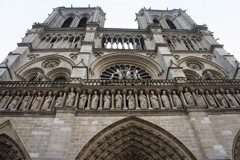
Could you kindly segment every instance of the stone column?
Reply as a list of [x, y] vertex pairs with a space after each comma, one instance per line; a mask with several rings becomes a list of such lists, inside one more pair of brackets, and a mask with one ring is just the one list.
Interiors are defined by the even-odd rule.
[[114, 102], [115, 98], [114, 94], [115, 96], [115, 90], [113, 90], [115, 89], [111, 90], [111, 108], [109, 109], [114, 110], [115, 110]]
[[85, 110], [90, 110], [91, 108], [90, 109], [91, 103], [91, 98], [92, 90], [88, 90], [88, 97], [87, 106]]
[[127, 109], [126, 98], [126, 92], [128, 92], [124, 89], [122, 92], [123, 96], [123, 110], [127, 110], [128, 108]]

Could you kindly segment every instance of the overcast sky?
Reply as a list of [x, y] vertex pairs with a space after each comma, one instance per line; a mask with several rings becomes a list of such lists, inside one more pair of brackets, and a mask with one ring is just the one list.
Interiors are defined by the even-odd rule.
[[214, 32], [214, 37], [219, 39], [219, 43], [224, 45], [224, 48], [230, 53], [234, 55], [240, 62], [240, 40], [237, 38], [240, 37], [240, 0], [117, 0], [119, 1], [113, 0], [0, 0], [0, 17], [1, 21], [0, 26], [0, 62], [4, 59], [10, 51], [12, 51], [17, 47], [17, 43], [21, 42], [21, 38], [24, 37], [26, 31], [31, 28], [32, 24], [35, 22], [43, 22], [48, 16], [52, 12], [52, 8], [55, 8], [61, 6], [69, 7], [73, 4], [73, 7], [87, 7], [89, 3], [91, 7], [100, 6], [106, 14], [106, 18], [105, 27], [110, 28], [137, 28], [137, 23], [135, 20], [135, 14], [143, 7], [162, 10], [180, 8], [187, 11], [187, 12], [197, 24], [207, 24], [210, 31]]

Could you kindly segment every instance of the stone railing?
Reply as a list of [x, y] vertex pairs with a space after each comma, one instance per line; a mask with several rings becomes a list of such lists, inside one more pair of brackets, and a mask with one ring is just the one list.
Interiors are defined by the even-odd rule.
[[189, 108], [192, 109], [236, 109], [240, 108], [240, 80], [158, 80], [92, 80], [72, 79], [67, 82], [50, 82], [46, 81], [38, 82], [10, 81], [4, 81], [0, 82], [0, 87], [1, 91], [0, 98], [0, 113], [24, 113], [49, 112], [54, 113], [55, 109], [77, 111], [77, 113], [95, 113], [99, 111], [98, 113], [109, 112], [113, 113], [132, 112], [152, 112], [179, 111], [183, 111]]

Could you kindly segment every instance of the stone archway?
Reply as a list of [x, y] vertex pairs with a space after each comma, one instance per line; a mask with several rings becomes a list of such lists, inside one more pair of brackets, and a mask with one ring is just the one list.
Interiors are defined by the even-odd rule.
[[5, 160], [24, 160], [26, 159], [23, 153], [16, 143], [8, 136], [4, 134], [1, 134], [0, 137], [0, 159]]
[[118, 160], [156, 160], [154, 159], [163, 160], [170, 160], [174, 159], [183, 160], [196, 160], [195, 156], [191, 153], [189, 149], [175, 137], [165, 130], [151, 123], [141, 119], [134, 117], [129, 117], [116, 122], [101, 131], [95, 136], [85, 145], [76, 158], [76, 160], [96, 160], [94, 159], [109, 160], [113, 159]]
[[27, 151], [23, 145], [17, 134], [9, 120], [8, 120], [1, 124], [0, 125], [0, 159], [3, 160], [29, 160], [31, 159]]
[[233, 139], [232, 154], [232, 160], [239, 160], [240, 154], [240, 129], [239, 129], [235, 136], [234, 141]]

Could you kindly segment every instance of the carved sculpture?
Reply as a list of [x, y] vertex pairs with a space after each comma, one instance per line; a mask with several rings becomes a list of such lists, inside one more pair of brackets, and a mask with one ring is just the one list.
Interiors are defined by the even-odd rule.
[[96, 90], [95, 89], [94, 94], [91, 99], [91, 109], [96, 110], [97, 110], [98, 106], [99, 99], [100, 99], [98, 94]]
[[219, 90], [216, 90], [216, 94], [215, 95], [217, 100], [221, 106], [226, 108], [227, 106], [228, 108], [228, 105], [223, 95], [221, 94], [220, 94]]
[[140, 74], [139, 74], [137, 69], [136, 68], [133, 72], [133, 79], [140, 79], [141, 80], [142, 79]]
[[127, 79], [132, 79], [130, 68], [131, 67], [127, 68], [125, 72], [126, 78]]
[[235, 95], [239, 102], [240, 102], [240, 95], [239, 90], [236, 90], [236, 94]]
[[10, 97], [9, 92], [7, 92], [5, 96], [1, 99], [0, 104], [0, 110], [6, 109], [5, 108], [5, 104], [9, 101]]
[[48, 94], [47, 98], [46, 96], [44, 102], [42, 106], [42, 110], [51, 110], [51, 107], [50, 109], [51, 105], [50, 107], [51, 103], [53, 99], [51, 90]]
[[117, 69], [116, 72], [112, 73], [111, 77], [109, 78], [112, 79], [116, 73], [118, 76], [119, 81], [120, 80], [124, 78], [123, 74], [121, 70]]
[[54, 107], [60, 107], [63, 99], [63, 95], [62, 94], [64, 93], [60, 92], [59, 91], [59, 95], [56, 100]]
[[41, 92], [38, 92], [36, 97], [34, 99], [32, 105], [31, 110], [36, 111], [34, 110], [39, 110], [40, 104], [42, 100]]
[[132, 95], [132, 90], [129, 90], [127, 98], [128, 104], [129, 111], [130, 110], [134, 110], [135, 108], [135, 99], [133, 93]]
[[168, 96], [167, 97], [166, 92], [164, 89], [162, 92], [161, 99], [163, 103], [164, 108], [169, 109], [170, 109], [170, 104]]
[[20, 92], [17, 92], [17, 94], [12, 100], [8, 106], [8, 109], [12, 110], [16, 110], [18, 106], [17, 105], [21, 98], [20, 96]]
[[140, 107], [142, 110], [146, 110], [148, 108], [147, 103], [147, 97], [143, 94], [143, 90], [140, 90], [140, 94], [138, 98], [139, 98], [140, 103]]
[[207, 80], [211, 80], [214, 79], [212, 73], [209, 71], [207, 71], [206, 74], [206, 78]]
[[211, 108], [212, 107], [217, 107], [217, 105], [212, 95], [209, 94], [209, 91], [206, 91], [206, 95], [205, 96]]
[[198, 93], [200, 92], [197, 90], [196, 89], [195, 93], [197, 101], [199, 106], [204, 107], [206, 107], [207, 106], [202, 95]]
[[232, 108], [233, 107], [239, 106], [238, 102], [236, 100], [233, 96], [229, 91], [230, 90], [226, 90], [226, 97], [229, 101]]
[[103, 109], [110, 109], [111, 100], [111, 96], [109, 95], [109, 91], [107, 90], [105, 95], [104, 96], [103, 100], [104, 102]]
[[118, 90], [116, 95], [115, 96], [115, 105], [117, 110], [121, 110], [122, 108], [123, 96], [122, 98], [121, 92], [122, 91]]
[[195, 105], [194, 102], [194, 101], [192, 94], [188, 91], [188, 88], [185, 88], [185, 92], [184, 95], [188, 106], [189, 105], [193, 105], [191, 106]]
[[68, 94], [66, 101], [66, 106], [69, 107], [73, 106], [74, 104], [75, 97], [74, 88], [71, 88], [71, 90]]
[[153, 109], [159, 109], [158, 97], [154, 94], [154, 91], [151, 91], [150, 94], [150, 99], [151, 105]]
[[30, 92], [27, 92], [27, 95], [25, 96], [21, 102], [20, 109], [23, 110], [28, 110], [28, 106], [30, 102], [31, 98]]
[[79, 109], [83, 110], [85, 108], [87, 99], [86, 90], [83, 90], [81, 95], [80, 96]]
[[41, 72], [37, 72], [37, 75], [33, 81], [42, 81], [42, 80], [44, 76]]
[[176, 108], [182, 108], [182, 103], [178, 95], [177, 95], [175, 90], [172, 91], [172, 96], [173, 102]]

